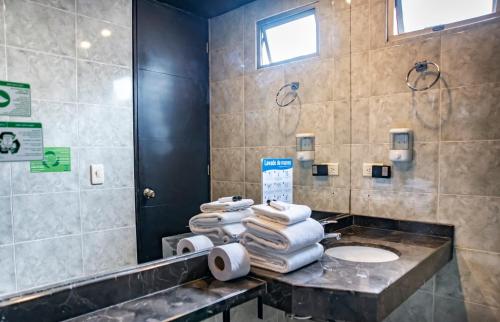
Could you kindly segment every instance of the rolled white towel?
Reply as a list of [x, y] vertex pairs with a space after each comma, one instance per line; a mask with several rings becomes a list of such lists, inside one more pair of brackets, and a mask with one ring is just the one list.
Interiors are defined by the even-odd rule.
[[290, 253], [318, 242], [324, 238], [324, 228], [320, 223], [313, 219], [309, 218], [302, 222], [287, 226], [283, 225], [256, 217], [249, 217], [241, 221], [247, 230], [241, 235], [241, 242], [246, 248], [265, 251], [269, 250], [280, 254]]
[[308, 206], [302, 205], [298, 205], [290, 204], [288, 209], [284, 210], [279, 210], [273, 207], [266, 204], [261, 204], [259, 205], [252, 206], [256, 216], [285, 225], [291, 225], [305, 220], [311, 216], [311, 210]]
[[242, 235], [246, 230], [244, 226], [240, 223], [233, 223], [235, 224], [230, 224], [219, 226], [210, 227], [190, 226], [191, 231], [196, 234], [200, 234], [205, 235], [216, 242], [218, 241], [224, 243], [239, 241]]
[[200, 210], [205, 213], [214, 212], [220, 212], [225, 211], [223, 212], [242, 210], [248, 208], [254, 204], [254, 201], [251, 199], [243, 199], [238, 201], [223, 202], [217, 201], [212, 202], [203, 204], [200, 206]]
[[253, 215], [253, 210], [249, 208], [242, 210], [238, 211], [224, 212], [202, 213], [198, 215], [194, 216], [190, 219], [189, 224], [190, 228], [195, 227], [212, 227], [229, 224], [237, 223], [241, 223], [241, 220], [249, 216]]
[[250, 259], [250, 264], [253, 266], [262, 268], [281, 273], [287, 273], [293, 271], [316, 261], [322, 257], [324, 249], [322, 245], [318, 243], [316, 243], [307, 247], [288, 254], [280, 254], [269, 252], [255, 252], [249, 249], [247, 249]]

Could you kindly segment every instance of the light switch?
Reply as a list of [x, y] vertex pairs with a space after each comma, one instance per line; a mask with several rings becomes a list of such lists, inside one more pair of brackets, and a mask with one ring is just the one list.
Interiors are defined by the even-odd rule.
[[90, 168], [91, 174], [91, 184], [94, 185], [100, 185], [104, 183], [104, 165], [102, 164], [91, 164]]

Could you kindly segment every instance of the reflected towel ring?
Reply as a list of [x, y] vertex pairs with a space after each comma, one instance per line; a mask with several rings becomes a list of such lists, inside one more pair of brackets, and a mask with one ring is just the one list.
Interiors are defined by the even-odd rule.
[[[429, 61], [424, 60], [424, 61], [419, 62], [415, 63], [413, 67], [408, 71], [406, 78], [406, 83], [409, 88], [415, 91], [423, 91], [429, 89], [434, 85], [436, 84], [440, 77], [440, 68], [436, 63]], [[409, 78], [411, 74], [414, 70], [419, 73], [426, 73], [428, 69], [428, 64], [435, 66], [436, 70], [436, 78], [427, 86], [423, 88], [418, 88], [409, 83]]]
[[[280, 107], [285, 107], [289, 105], [295, 101], [297, 99], [298, 95], [297, 91], [299, 88], [299, 82], [293, 82], [286, 84], [279, 89], [276, 95], [276, 104]], [[291, 91], [286, 94], [285, 93], [285, 97], [290, 94], [292, 94], [293, 98], [284, 104], [282, 99], [281, 104], [278, 100], [278, 99], [281, 93], [284, 89], [290, 87]]]

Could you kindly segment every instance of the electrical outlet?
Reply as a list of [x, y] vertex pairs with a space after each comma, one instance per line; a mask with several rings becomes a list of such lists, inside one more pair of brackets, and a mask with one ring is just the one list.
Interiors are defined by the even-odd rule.
[[380, 163], [363, 163], [363, 171], [362, 173], [363, 177], [372, 177], [372, 166], [377, 165], [384, 165]]
[[327, 163], [328, 168], [328, 172], [329, 176], [338, 176], [339, 174], [339, 164], [337, 163]]

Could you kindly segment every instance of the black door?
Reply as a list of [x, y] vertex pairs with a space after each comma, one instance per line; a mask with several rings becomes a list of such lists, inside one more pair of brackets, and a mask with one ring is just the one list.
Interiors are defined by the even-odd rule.
[[[149, 0], [136, 0], [134, 7], [134, 49], [136, 145], [136, 182], [138, 259], [140, 263], [162, 258], [161, 238], [186, 232], [189, 218], [198, 213], [200, 204], [209, 200], [209, 116], [208, 93], [208, 57], [206, 47], [208, 39], [208, 24], [206, 20]], [[145, 189], [153, 197], [149, 199], [144, 196]]]

